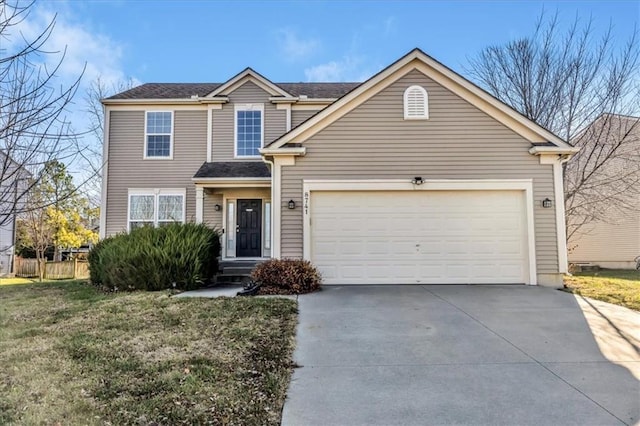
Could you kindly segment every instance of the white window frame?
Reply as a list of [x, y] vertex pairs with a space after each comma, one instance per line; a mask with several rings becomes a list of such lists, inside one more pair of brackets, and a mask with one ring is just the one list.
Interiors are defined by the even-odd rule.
[[[172, 160], [173, 158], [174, 139], [175, 117], [174, 111], [162, 110], [145, 110], [144, 130], [145, 134], [143, 148], [143, 158], [150, 160]], [[167, 133], [147, 133], [148, 115], [151, 113], [167, 113], [171, 114], [171, 131], [169, 134], [169, 144], [170, 142], [169, 156], [147, 156], [148, 146], [148, 136], [156, 136], [167, 135]]]
[[264, 132], [265, 117], [264, 110], [264, 104], [260, 103], [255, 104], [235, 104], [234, 109], [234, 158], [252, 159], [253, 158], [261, 158], [261, 155], [238, 155], [238, 112], [243, 111], [261, 111], [261, 137], [260, 148], [263, 148], [265, 143]]
[[[407, 88], [404, 92], [403, 98], [404, 114], [404, 120], [425, 120], [429, 119], [429, 110], [428, 93], [424, 87], [417, 85], [412, 85]], [[409, 103], [408, 94], [413, 91], [418, 90], [423, 95], [424, 101], [424, 115], [409, 115]]]
[[159, 221], [158, 217], [159, 209], [159, 200], [160, 196], [181, 196], [183, 201], [182, 204], [182, 220], [178, 223], [185, 223], [186, 219], [186, 188], [162, 188], [142, 189], [136, 188], [134, 189], [129, 189], [127, 199], [127, 230], [131, 232], [131, 200], [132, 196], [154, 196], [153, 226], [156, 227], [160, 224], [168, 221]]

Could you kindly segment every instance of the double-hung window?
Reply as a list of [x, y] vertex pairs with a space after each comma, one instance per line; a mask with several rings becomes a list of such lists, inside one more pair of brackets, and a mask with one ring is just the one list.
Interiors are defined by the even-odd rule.
[[141, 189], [139, 190], [129, 190], [129, 204], [128, 229], [130, 230], [147, 225], [150, 226], [161, 226], [175, 222], [184, 223], [185, 213], [185, 190], [177, 189]]
[[145, 137], [145, 153], [144, 158], [165, 159], [171, 159], [173, 155], [173, 113], [165, 111], [148, 111], [146, 114]]
[[235, 107], [235, 157], [260, 157], [259, 149], [263, 147], [264, 129], [263, 104], [237, 104]]

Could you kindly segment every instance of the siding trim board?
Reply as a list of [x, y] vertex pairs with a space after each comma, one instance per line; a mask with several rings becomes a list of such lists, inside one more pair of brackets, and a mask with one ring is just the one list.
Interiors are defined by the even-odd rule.
[[109, 147], [110, 115], [110, 109], [103, 105], [104, 117], [104, 122], [103, 161], [102, 168], [101, 197], [101, 203], [99, 225], [99, 235], [100, 239], [106, 238], [107, 222], [107, 208], [102, 206], [106, 206], [108, 201], [108, 185]]

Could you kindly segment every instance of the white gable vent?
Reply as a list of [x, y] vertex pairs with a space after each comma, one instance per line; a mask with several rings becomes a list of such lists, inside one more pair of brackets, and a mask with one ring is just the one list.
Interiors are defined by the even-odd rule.
[[414, 85], [407, 88], [404, 93], [404, 119], [429, 119], [428, 108], [428, 95], [425, 89], [420, 86]]

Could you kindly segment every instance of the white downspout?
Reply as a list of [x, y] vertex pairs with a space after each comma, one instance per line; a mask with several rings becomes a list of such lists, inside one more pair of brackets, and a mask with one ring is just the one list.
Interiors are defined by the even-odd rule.
[[559, 155], [557, 161], [553, 163], [554, 183], [554, 191], [556, 214], [556, 227], [558, 242], [558, 256], [559, 272], [564, 274], [568, 273], [567, 237], [566, 230], [566, 225], [564, 196], [563, 173], [562, 165], [567, 162], [572, 158], [568, 155]]
[[276, 217], [279, 222], [280, 211], [279, 204], [279, 200], [276, 204], [276, 193], [275, 170], [275, 165], [273, 161], [267, 159], [263, 156], [261, 160], [271, 166], [271, 219], [270, 228], [271, 236], [271, 258], [278, 258], [280, 254], [280, 242], [279, 235], [276, 241], [276, 234], [275, 229]]

